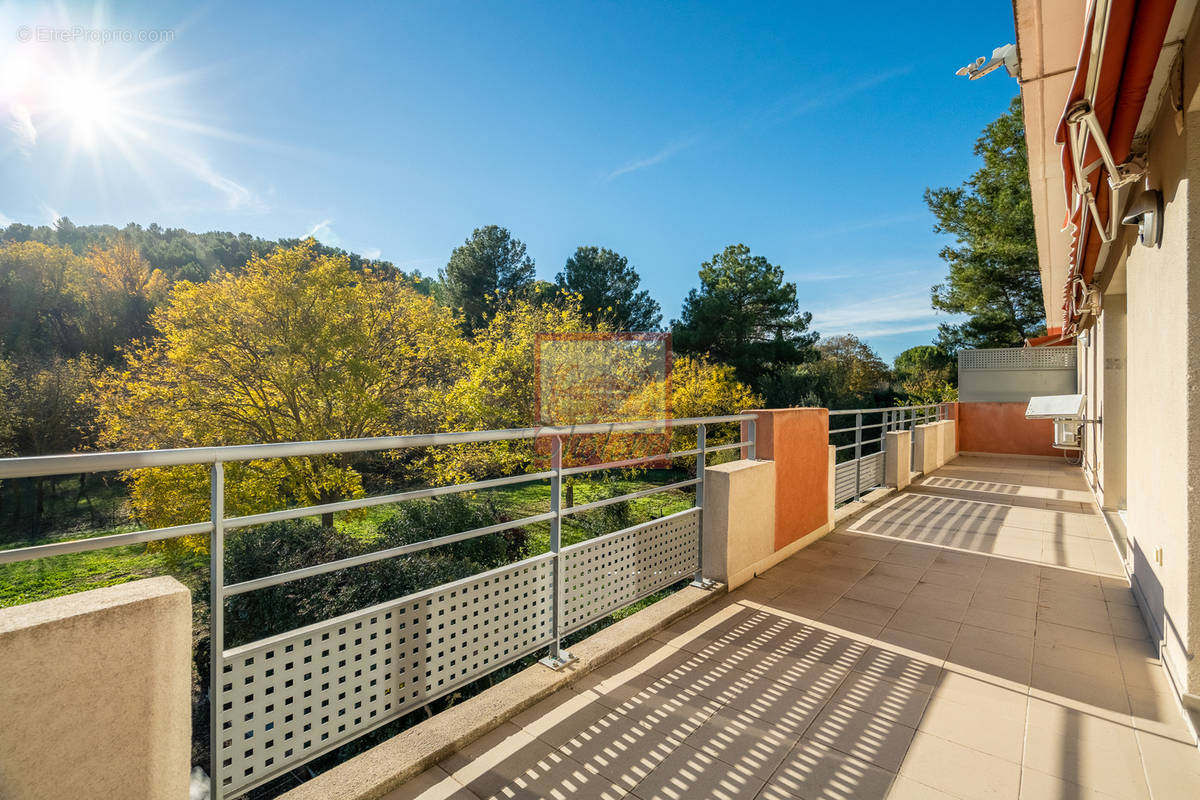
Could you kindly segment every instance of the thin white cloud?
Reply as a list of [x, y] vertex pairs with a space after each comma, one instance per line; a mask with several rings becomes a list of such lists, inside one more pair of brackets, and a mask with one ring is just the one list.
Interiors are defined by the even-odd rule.
[[169, 153], [171, 157], [195, 177], [214, 189], [224, 197], [226, 207], [230, 210], [263, 210], [263, 203], [250, 189], [234, 180], [216, 171], [208, 160], [194, 153], [182, 151]]
[[941, 316], [931, 307], [928, 290], [922, 289], [877, 297], [867, 300], [814, 310], [811, 328], [826, 336], [851, 333], [862, 338], [935, 330], [940, 322], [946, 321], [947, 317]]
[[898, 215], [889, 215], [857, 220], [846, 224], [833, 227], [818, 228], [801, 237], [802, 241], [827, 238], [900, 225], [908, 225], [928, 219], [928, 215], [920, 213], [911, 213]]
[[378, 260], [381, 256], [381, 250], [378, 248], [365, 248], [361, 254], [366, 258], [372, 260]]
[[2, 213], [0, 213], [0, 227], [6, 227], [14, 223], [13, 219]]
[[341, 247], [341, 241], [339, 237], [332, 227], [334, 219], [326, 219], [312, 225], [303, 238], [315, 238], [322, 243], [330, 246], [337, 247]]
[[40, 203], [40, 209], [47, 224], [53, 226], [63, 215], [58, 212], [55, 208], [44, 202]]
[[843, 103], [858, 95], [896, 78], [910, 73], [913, 69], [911, 64], [876, 73], [853, 83], [839, 85], [823, 92], [806, 89], [792, 93], [776, 102], [765, 114], [774, 121], [781, 122], [818, 110]]
[[696, 143], [697, 137], [692, 137], [668, 145], [651, 156], [632, 161], [618, 168], [607, 175], [603, 181], [608, 182], [620, 176], [653, 166], [663, 162]]
[[12, 104], [9, 108], [9, 118], [7, 126], [14, 138], [17, 149], [25, 156], [29, 156], [37, 140], [38, 134], [29, 110], [24, 104]]

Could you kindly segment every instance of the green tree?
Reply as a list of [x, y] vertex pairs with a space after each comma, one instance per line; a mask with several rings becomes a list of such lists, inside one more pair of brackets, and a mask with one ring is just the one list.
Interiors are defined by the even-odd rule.
[[[818, 335], [807, 330], [812, 314], [799, 312], [795, 284], [784, 281], [783, 269], [761, 256], [752, 255], [747, 245], [730, 245], [701, 266], [699, 273], [701, 287], [690, 291], [684, 301], [680, 320], [672, 320], [674, 347], [680, 352], [706, 355], [710, 360], [732, 365], [738, 379], [760, 392], [773, 383], [770, 379], [787, 370], [791, 366], [812, 360], [816, 355], [813, 347]], [[788, 398], [767, 396], [767, 403], [786, 403]]]
[[[250, 261], [240, 274], [220, 273], [205, 284], [179, 283], [153, 319], [154, 336], [126, 352], [126, 364], [105, 374], [97, 394], [104, 443], [116, 447], [151, 448], [355, 438], [429, 430], [427, 407], [433, 392], [453, 379], [464, 348], [448, 311], [421, 294], [407, 280], [353, 271], [347, 256], [319, 255], [312, 241]], [[332, 456], [228, 464], [228, 508], [235, 513], [251, 513], [292, 501], [313, 504], [362, 495], [361, 477], [346, 459]], [[132, 503], [140, 519], [154, 526], [201, 519], [208, 514], [205, 469], [142, 469], [133, 473]]]
[[939, 255], [950, 265], [947, 281], [932, 288], [933, 308], [970, 317], [962, 324], [941, 324], [938, 342], [950, 353], [962, 348], [1019, 347], [1025, 338], [1044, 334], [1044, 314], [1030, 189], [1024, 123], [1020, 98], [1014, 98], [1008, 111], [987, 126], [973, 148], [984, 164], [959, 188], [926, 189], [925, 201], [938, 220], [934, 231], [955, 236], [956, 245], [943, 248]]
[[898, 354], [894, 361], [894, 387], [903, 402], [918, 405], [953, 401], [957, 399], [957, 379], [956, 358], [937, 345], [920, 345], [908, 349]]
[[811, 377], [813, 390], [827, 407], [837, 409], [874, 406], [880, 404], [887, 394], [890, 375], [888, 367], [871, 347], [852, 334], [821, 338], [816, 347], [821, 357], [815, 361], [804, 365], [803, 371]]
[[582, 308], [596, 321], [605, 320], [617, 331], [653, 331], [659, 328], [662, 318], [660, 306], [646, 290], [639, 290], [640, 277], [625, 257], [609, 249], [582, 245], [566, 262], [564, 270], [557, 275], [556, 281], [569, 292], [580, 295]]
[[534, 260], [527, 255], [525, 243], [512, 237], [507, 229], [493, 224], [474, 230], [471, 237], [454, 250], [440, 277], [443, 284], [446, 302], [453, 308], [461, 310], [463, 326], [469, 334], [484, 326], [504, 299], [522, 294], [534, 283]]

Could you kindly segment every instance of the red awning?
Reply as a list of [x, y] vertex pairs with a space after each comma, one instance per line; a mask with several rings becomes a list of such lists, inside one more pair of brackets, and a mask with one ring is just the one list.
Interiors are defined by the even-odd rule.
[[1086, 14], [1083, 41], [1066, 107], [1055, 140], [1061, 147], [1067, 205], [1066, 224], [1073, 229], [1065, 295], [1065, 325], [1069, 333], [1078, 321], [1080, 307], [1094, 276], [1099, 252], [1109, 225], [1113, 193], [1108, 187], [1123, 176], [1110, 174], [1129, 160], [1136, 130], [1176, 1], [1170, 0], [1091, 0]]

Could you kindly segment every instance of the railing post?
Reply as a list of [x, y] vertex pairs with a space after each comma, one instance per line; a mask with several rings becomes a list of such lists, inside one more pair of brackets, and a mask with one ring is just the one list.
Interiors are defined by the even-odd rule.
[[861, 464], [862, 420], [862, 414], [860, 412], [855, 414], [855, 446], [854, 450], [855, 466], [855, 501], [859, 501], [861, 494]]
[[212, 528], [210, 538], [210, 596], [209, 600], [210, 622], [210, 680], [209, 693], [210, 799], [219, 800], [223, 797], [221, 712], [222, 708], [223, 652], [224, 634], [223, 627], [224, 579], [224, 474], [223, 463], [218, 461], [212, 464], [210, 475], [210, 514]]
[[565, 601], [563, 584], [564, 578], [561, 562], [562, 482], [562, 437], [555, 436], [552, 441], [551, 464], [551, 511], [554, 515], [550, 522], [550, 551], [553, 555], [552, 572], [552, 599], [553, 636], [548, 655], [540, 661], [555, 670], [559, 669], [571, 662], [573, 656], [561, 647], [562, 627], [562, 609]]
[[704, 497], [704, 476], [706, 465], [706, 426], [703, 422], [697, 425], [697, 447], [696, 466], [697, 480], [695, 494], [695, 506], [698, 510], [697, 519], [697, 553], [697, 569], [691, 585], [703, 588], [711, 587], [711, 582], [705, 579], [703, 575], [703, 531]]
[[756, 419], [750, 419], [748, 425], [747, 431], [748, 435], [747, 455], [749, 460], [756, 460], [756, 444], [757, 440]]

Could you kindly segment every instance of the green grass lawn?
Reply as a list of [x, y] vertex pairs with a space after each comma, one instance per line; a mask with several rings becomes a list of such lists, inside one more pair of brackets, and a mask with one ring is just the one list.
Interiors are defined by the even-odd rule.
[[[12, 606], [157, 575], [174, 575], [190, 585], [203, 578], [207, 562], [202, 558], [180, 560], [163, 549], [136, 544], [0, 566], [0, 607]], [[550, 509], [550, 488], [548, 480], [478, 493], [477, 502], [492, 502], [505, 517], [514, 519], [544, 513]], [[575, 485], [574, 504], [579, 505], [609, 496], [606, 492], [629, 493], [686, 479], [686, 473], [666, 470], [649, 470], [630, 477], [621, 477], [605, 482], [580, 482]], [[694, 498], [690, 490], [673, 490], [628, 501], [628, 514], [621, 518], [628, 524], [637, 524], [690, 508]], [[562, 528], [563, 546], [591, 538], [616, 528], [603, 527], [614, 518], [610, 507], [565, 518]], [[393, 506], [384, 505], [338, 516], [335, 523], [340, 532], [370, 542], [379, 523], [393, 513]], [[99, 530], [61, 533], [53, 537], [7, 541], [0, 549], [43, 544], [60, 539], [88, 538], [133, 530], [133, 526], [125, 525]], [[548, 551], [549, 523], [527, 526], [527, 557]]]

